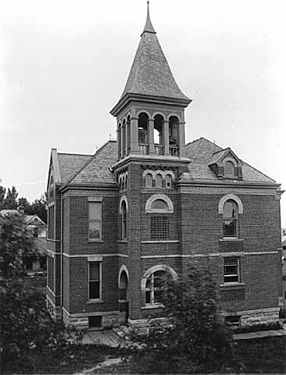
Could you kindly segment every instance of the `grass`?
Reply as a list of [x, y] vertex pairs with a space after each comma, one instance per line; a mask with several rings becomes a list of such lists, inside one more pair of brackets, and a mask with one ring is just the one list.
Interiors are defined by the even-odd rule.
[[[74, 345], [66, 352], [64, 357], [60, 357], [48, 353], [35, 355], [26, 356], [18, 363], [2, 364], [1, 369], [1, 373], [17, 374], [71, 374], [78, 373], [84, 370], [93, 368], [103, 361], [107, 356], [116, 358], [121, 356], [119, 349], [92, 345]], [[286, 336], [271, 337], [246, 340], [239, 340], [236, 345], [236, 352], [237, 360], [244, 364], [243, 373], [286, 373], [286, 361], [285, 356], [286, 340]], [[129, 360], [118, 364], [100, 368], [93, 371], [92, 374], [139, 374], [141, 369], [130, 354]]]

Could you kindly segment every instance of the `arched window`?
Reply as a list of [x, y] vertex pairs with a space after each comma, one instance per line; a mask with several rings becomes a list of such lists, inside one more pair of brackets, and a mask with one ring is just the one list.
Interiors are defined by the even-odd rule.
[[145, 113], [140, 113], [138, 121], [138, 143], [141, 144], [147, 144], [148, 142], [147, 138], [148, 130], [148, 115]]
[[166, 188], [172, 188], [172, 179], [171, 175], [167, 174], [165, 180]]
[[127, 209], [125, 200], [123, 200], [121, 204], [121, 237], [122, 239], [126, 239], [127, 237]]
[[148, 278], [146, 282], [145, 293], [145, 300], [146, 304], [157, 304], [161, 302], [162, 295], [164, 292], [166, 288], [167, 277], [167, 273], [163, 270], [158, 270], [151, 274]]
[[162, 184], [163, 178], [161, 174], [157, 174], [156, 177], [156, 187], [158, 188], [162, 188]]
[[168, 211], [168, 207], [167, 203], [163, 200], [162, 199], [159, 199], [155, 200], [152, 204], [151, 208], [153, 209], [151, 210], [164, 210]]
[[166, 265], [157, 265], [152, 267], [147, 271], [145, 272], [141, 282], [141, 287], [145, 297], [145, 303], [148, 305], [157, 305], [161, 302], [161, 298], [166, 288], [167, 281], [171, 279], [176, 280], [178, 277], [177, 273], [170, 267]]
[[238, 237], [238, 205], [235, 201], [230, 199], [225, 202], [223, 208], [223, 236], [226, 237]]
[[173, 156], [178, 156], [179, 154], [179, 147], [178, 149], [179, 143], [179, 121], [177, 117], [175, 116], [171, 116], [169, 122], [169, 144], [170, 154]]
[[149, 172], [146, 176], [146, 186], [147, 188], [151, 188], [152, 186], [152, 176]]
[[224, 169], [224, 173], [225, 177], [234, 177], [235, 175], [235, 171], [234, 167], [235, 169], [233, 162], [229, 161], [226, 161], [225, 164]]
[[126, 122], [124, 119], [122, 127], [123, 134], [122, 137], [122, 144], [123, 154], [125, 157], [126, 153]]

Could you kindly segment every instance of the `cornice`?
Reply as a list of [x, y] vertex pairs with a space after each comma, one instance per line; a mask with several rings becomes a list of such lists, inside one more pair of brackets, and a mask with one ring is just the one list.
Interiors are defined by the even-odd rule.
[[148, 95], [139, 94], [133, 93], [128, 93], [124, 95], [112, 109], [110, 112], [113, 116], [117, 116], [118, 114], [130, 101], [135, 100], [139, 102], [150, 103], [162, 104], [173, 105], [178, 105], [185, 108], [193, 101], [191, 99], [187, 99], [171, 98]]
[[200, 180], [195, 180], [191, 181], [178, 181], [177, 184], [178, 187], [225, 187], [248, 188], [259, 189], [263, 188], [268, 189], [273, 189], [279, 194], [283, 194], [284, 191], [279, 189], [281, 185], [281, 184], [276, 183], [254, 182], [238, 181], [237, 179], [235, 182], [231, 181], [227, 182], [219, 180], [220, 181]]
[[137, 153], [139, 154], [131, 154], [129, 155], [125, 158], [120, 160], [111, 167], [113, 172], [114, 170], [120, 169], [130, 163], [136, 163], [143, 164], [154, 163], [158, 164], [159, 163], [170, 166], [186, 165], [190, 163], [190, 159], [186, 158], [180, 158], [175, 156], [149, 155], [144, 155]]

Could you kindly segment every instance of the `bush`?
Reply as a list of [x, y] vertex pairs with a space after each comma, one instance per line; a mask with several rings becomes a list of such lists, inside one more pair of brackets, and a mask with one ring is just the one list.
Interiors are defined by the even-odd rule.
[[9, 217], [0, 217], [0, 243], [1, 255], [0, 259], [1, 271], [1, 275], [0, 296], [1, 300], [0, 321], [0, 351], [2, 363], [20, 363], [29, 370], [29, 356], [36, 352], [53, 353], [53, 356], [62, 355], [71, 343], [77, 342], [80, 338], [80, 333], [73, 329], [66, 329], [62, 324], [58, 324], [52, 321], [46, 311], [44, 290], [41, 287], [32, 285], [25, 280], [25, 273], [22, 266], [22, 260], [23, 256], [36, 253], [33, 247], [33, 236], [26, 228], [22, 218], [17, 216], [11, 216]]
[[218, 313], [218, 299], [215, 285], [207, 268], [192, 263], [189, 268], [188, 278], [184, 280], [168, 280], [166, 288], [161, 301], [163, 305], [166, 319], [153, 321], [145, 335], [136, 335], [135, 341], [139, 344], [140, 350], [135, 350], [141, 373], [189, 373], [226, 371], [236, 366], [234, 359], [232, 334]]

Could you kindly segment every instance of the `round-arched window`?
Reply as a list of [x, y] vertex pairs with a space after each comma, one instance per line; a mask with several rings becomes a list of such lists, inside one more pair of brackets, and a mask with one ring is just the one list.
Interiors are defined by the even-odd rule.
[[237, 203], [233, 200], [228, 200], [224, 203], [223, 210], [223, 236], [226, 237], [238, 237], [238, 207]]

